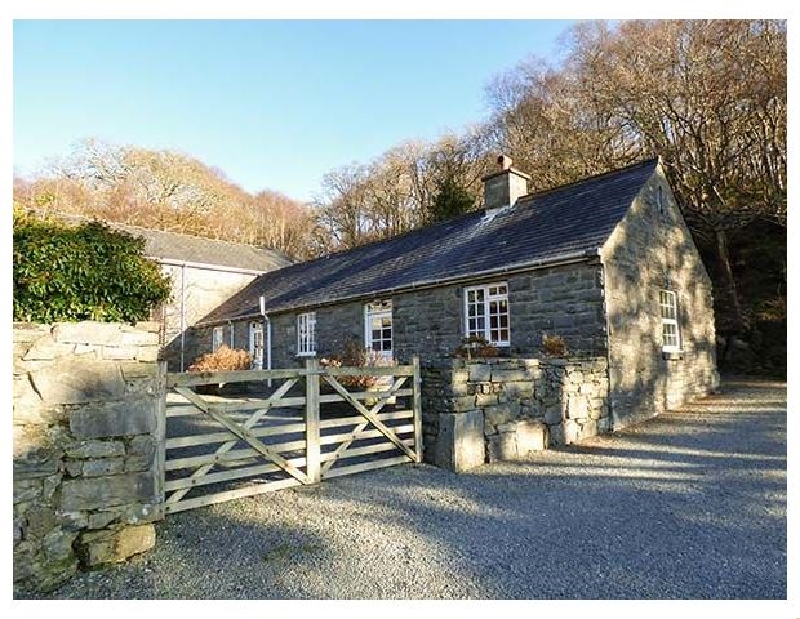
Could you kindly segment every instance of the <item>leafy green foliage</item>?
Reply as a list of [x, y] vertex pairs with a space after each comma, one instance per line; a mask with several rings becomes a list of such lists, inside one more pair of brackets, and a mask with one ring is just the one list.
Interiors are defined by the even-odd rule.
[[169, 279], [163, 275], [155, 262], [144, 257], [144, 240], [121, 232], [113, 231], [102, 224], [94, 222], [72, 227], [56, 222], [29, 217], [15, 210], [13, 261], [14, 290], [13, 309], [14, 319], [42, 323], [85, 320], [134, 322], [148, 318], [150, 311], [156, 304], [169, 298], [171, 288]]
[[464, 187], [458, 184], [452, 176], [449, 175], [444, 177], [441, 181], [437, 182], [437, 192], [431, 204], [430, 222], [434, 223], [446, 221], [460, 215], [468, 212], [474, 208], [474, 199]]

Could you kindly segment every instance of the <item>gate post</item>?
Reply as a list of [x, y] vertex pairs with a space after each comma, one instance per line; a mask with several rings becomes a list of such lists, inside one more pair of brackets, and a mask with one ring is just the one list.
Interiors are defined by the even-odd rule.
[[416, 462], [421, 464], [423, 455], [422, 453], [423, 447], [422, 433], [421, 388], [421, 380], [420, 361], [418, 356], [413, 356], [413, 375], [412, 379], [413, 395], [414, 448], [416, 456]]
[[156, 416], [155, 439], [156, 444], [155, 465], [155, 488], [158, 499], [158, 512], [157, 519], [164, 518], [165, 494], [165, 468], [166, 434], [166, 398], [167, 390], [166, 385], [167, 361], [161, 359], [157, 366], [156, 401]]
[[321, 480], [320, 461], [320, 429], [319, 424], [320, 408], [319, 397], [320, 381], [318, 371], [319, 367], [318, 359], [306, 359], [306, 411], [305, 415], [306, 433], [306, 473], [309, 484], [317, 483]]

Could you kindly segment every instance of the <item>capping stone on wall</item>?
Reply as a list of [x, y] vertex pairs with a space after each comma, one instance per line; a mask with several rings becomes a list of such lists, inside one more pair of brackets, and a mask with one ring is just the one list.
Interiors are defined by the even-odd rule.
[[14, 592], [48, 591], [60, 585], [80, 568], [118, 561], [151, 548], [156, 543], [153, 522], [163, 516], [156, 467], [156, 416], [164, 384], [157, 365], [158, 323], [123, 324], [83, 322], [48, 325], [14, 324], [14, 398], [13, 417], [14, 469], [13, 488]]
[[563, 359], [529, 359], [509, 358], [464, 360], [452, 359], [429, 362], [423, 365], [422, 397], [423, 403], [423, 437], [427, 462], [450, 470], [463, 471], [486, 462], [522, 459], [549, 446], [570, 444], [609, 430], [611, 426], [609, 417], [607, 360], [603, 357]]

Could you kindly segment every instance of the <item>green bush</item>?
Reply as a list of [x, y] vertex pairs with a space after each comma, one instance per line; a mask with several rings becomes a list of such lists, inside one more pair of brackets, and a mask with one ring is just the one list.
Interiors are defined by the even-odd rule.
[[133, 322], [147, 319], [152, 308], [160, 302], [169, 299], [171, 286], [157, 264], [143, 255], [144, 240], [122, 232], [113, 231], [103, 224], [94, 222], [72, 227], [58, 222], [30, 217], [14, 210], [14, 242], [13, 259], [14, 293], [13, 306], [14, 320], [44, 323], [87, 320]]

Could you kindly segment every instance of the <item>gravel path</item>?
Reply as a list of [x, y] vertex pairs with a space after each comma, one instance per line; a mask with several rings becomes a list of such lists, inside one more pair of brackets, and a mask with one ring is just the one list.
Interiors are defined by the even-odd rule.
[[156, 549], [123, 565], [77, 576], [50, 598], [330, 598], [539, 599], [581, 598], [786, 599], [786, 391], [784, 383], [728, 383], [724, 394], [610, 436], [596, 438], [577, 447], [543, 452], [530, 462], [486, 465], [468, 474], [457, 475], [425, 465], [408, 465], [332, 480], [317, 487], [286, 490], [173, 515], [159, 525]]

